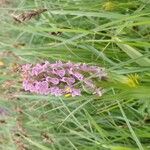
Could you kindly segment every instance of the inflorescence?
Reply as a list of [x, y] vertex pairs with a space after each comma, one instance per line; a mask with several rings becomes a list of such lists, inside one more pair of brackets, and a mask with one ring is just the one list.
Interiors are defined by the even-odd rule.
[[68, 63], [63, 63], [60, 61], [53, 63], [46, 61], [46, 62], [39, 64], [39, 63], [35, 65], [30, 64], [26, 64], [22, 66], [23, 86], [24, 90], [27, 91], [39, 94], [46, 95], [50, 94], [56, 96], [61, 96], [63, 95], [67, 97], [70, 96], [74, 97], [75, 96], [79, 96], [84, 92], [89, 92], [92, 94], [96, 94], [100, 96], [102, 95], [102, 91], [101, 87], [97, 87], [96, 82], [101, 80], [107, 77], [107, 73], [106, 73], [105, 69], [97, 66], [91, 66], [86, 64], [67, 62]]

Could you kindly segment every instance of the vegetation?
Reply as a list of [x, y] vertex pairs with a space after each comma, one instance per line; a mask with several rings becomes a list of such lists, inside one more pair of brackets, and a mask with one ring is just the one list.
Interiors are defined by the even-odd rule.
[[[5, 150], [66, 150], [150, 150], [150, 67], [150, 42], [150, 19], [150, 0], [54, 0], [17, 0], [13, 1], [4, 1], [0, 3], [1, 16], [0, 27], [0, 107], [0, 149]], [[53, 62], [59, 60], [66, 62], [68, 61], [86, 63], [90, 65], [95, 65], [105, 67], [108, 74], [107, 80], [100, 82], [100, 85], [105, 91], [102, 97], [94, 95], [86, 94], [78, 97], [56, 97], [50, 95], [46, 96], [25, 92], [22, 88], [22, 81], [19, 66], [23, 64], [30, 63], [34, 64], [46, 60]], [[35, 15], [39, 9], [47, 9]]]

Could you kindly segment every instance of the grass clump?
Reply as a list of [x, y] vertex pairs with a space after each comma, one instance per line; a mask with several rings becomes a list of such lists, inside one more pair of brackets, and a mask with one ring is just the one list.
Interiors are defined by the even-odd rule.
[[[105, 0], [88, 0], [70, 1], [66, 0], [62, 1], [58, 0], [44, 1], [38, 0], [18, 1], [1, 4], [0, 41], [0, 108], [7, 108], [8, 114], [0, 113], [0, 148], [6, 150], [21, 150], [30, 149], [35, 150], [39, 149], [44, 150], [110, 150], [148, 150], [150, 147], [149, 143], [150, 139], [150, 130], [149, 126], [150, 122], [150, 87], [150, 74], [149, 70], [150, 62], [149, 44], [150, 36], [149, 29], [150, 5], [150, 1], [138, 0], [127, 1], [111, 0], [106, 2]], [[86, 63], [90, 65], [102, 66], [106, 68], [108, 75], [108, 80], [99, 83], [105, 90], [105, 94], [101, 97], [94, 95], [87, 94], [79, 97], [56, 97], [49, 95], [46, 96], [28, 93], [22, 90], [22, 80], [20, 76], [19, 66], [26, 63], [30, 63], [35, 64], [46, 60], [52, 62], [60, 60], [64, 62], [68, 61]], [[17, 17], [21, 14], [44, 8], [48, 10], [34, 17], [29, 18], [20, 22], [15, 21], [11, 14]]]

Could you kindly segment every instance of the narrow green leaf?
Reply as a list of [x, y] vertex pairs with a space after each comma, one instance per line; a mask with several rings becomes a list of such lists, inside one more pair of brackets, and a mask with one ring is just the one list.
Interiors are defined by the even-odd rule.
[[[117, 37], [113, 37], [114, 42], [116, 42], [116, 43], [120, 49], [126, 53], [130, 58], [135, 59], [139, 57], [140, 57], [144, 56], [138, 51], [132, 47], [126, 44], [122, 44], [121, 42], [123, 41], [121, 40]], [[142, 58], [137, 61], [135, 62], [141, 66], [150, 66], [150, 59], [146, 58]]]

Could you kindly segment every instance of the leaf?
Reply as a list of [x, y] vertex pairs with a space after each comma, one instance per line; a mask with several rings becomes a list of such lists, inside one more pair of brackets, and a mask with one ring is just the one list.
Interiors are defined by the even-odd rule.
[[130, 58], [135, 59], [141, 57], [142, 57], [142, 58], [135, 62], [141, 66], [150, 66], [150, 59], [143, 57], [142, 56], [144, 55], [142, 54], [138, 51], [132, 47], [126, 44], [122, 44], [121, 42], [123, 41], [121, 40], [117, 37], [113, 37], [114, 42], [116, 42], [116, 43], [120, 49], [126, 53]]

